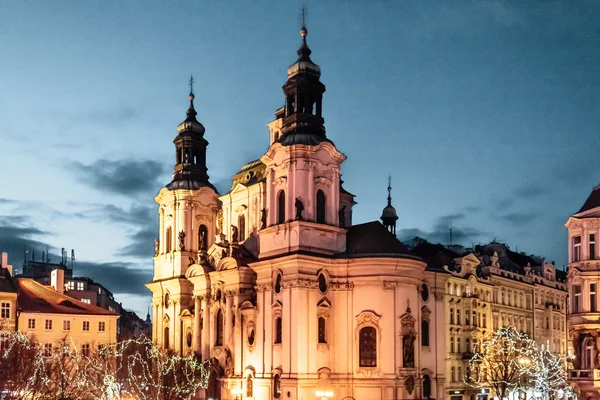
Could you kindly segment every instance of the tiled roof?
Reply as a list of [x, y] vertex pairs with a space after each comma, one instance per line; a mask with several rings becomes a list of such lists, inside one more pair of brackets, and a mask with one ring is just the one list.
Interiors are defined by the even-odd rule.
[[0, 292], [9, 293], [14, 293], [18, 290], [16, 290], [16, 286], [12, 277], [8, 270], [9, 269], [3, 268], [0, 265]]
[[112, 315], [117, 316], [117, 314], [93, 305], [84, 303], [76, 299], [60, 293], [49, 287], [42, 285], [30, 278], [20, 278], [16, 280], [18, 291], [18, 295], [17, 302], [20, 309], [26, 312], [54, 313], [59, 314], [75, 314], [98, 315]]
[[590, 210], [597, 207], [600, 207], [600, 185], [599, 185], [595, 187], [594, 188], [581, 208], [576, 214], [582, 213], [582, 212]]
[[455, 267], [455, 259], [462, 256], [440, 244], [433, 244], [426, 241], [423, 241], [411, 250], [427, 263], [427, 270], [438, 271], [436, 272], [445, 271], [443, 266], [447, 266], [452, 272]]
[[378, 221], [375, 221], [362, 224], [355, 225], [348, 229], [346, 237], [346, 252], [342, 256], [380, 255], [393, 256], [406, 256], [415, 258], [419, 258], [414, 254], [391, 233]]

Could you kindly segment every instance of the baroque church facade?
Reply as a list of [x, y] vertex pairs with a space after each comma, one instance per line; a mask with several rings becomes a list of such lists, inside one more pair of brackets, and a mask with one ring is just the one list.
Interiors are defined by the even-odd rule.
[[[314, 399], [317, 392], [329, 392], [337, 400], [415, 399], [486, 400], [495, 396], [489, 389], [474, 388], [464, 384], [469, 359], [488, 331], [509, 325], [535, 336], [540, 343], [551, 343], [555, 352], [566, 352], [566, 280], [552, 264], [516, 253], [496, 244], [458, 252], [419, 240], [408, 247], [396, 238], [397, 215], [391, 201], [391, 186], [380, 221], [352, 224], [353, 195], [344, 188], [340, 168], [346, 157], [325, 133], [323, 98], [325, 91], [319, 66], [313, 62], [306, 40], [307, 29], [301, 28], [302, 42], [296, 62], [286, 70], [288, 78], [283, 87], [284, 106], [275, 111], [275, 120], [269, 123], [269, 146], [261, 158], [247, 163], [234, 175], [230, 192], [220, 195], [209, 180], [206, 165], [207, 142], [204, 127], [197, 119], [192, 92], [186, 118], [177, 128], [174, 178], [154, 198], [159, 206], [159, 240], [155, 242], [154, 280], [146, 285], [152, 293], [152, 340], [181, 354], [195, 353], [211, 364], [210, 386], [199, 395], [203, 399]], [[234, 389], [243, 391], [239, 398]]]

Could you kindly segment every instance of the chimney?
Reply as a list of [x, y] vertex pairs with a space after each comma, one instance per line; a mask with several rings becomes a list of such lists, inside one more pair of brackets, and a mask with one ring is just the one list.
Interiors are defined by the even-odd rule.
[[56, 291], [62, 294], [64, 293], [64, 271], [61, 269], [54, 269], [51, 273], [51, 285], [54, 289]]
[[6, 252], [2, 252], [1, 255], [0, 263], [0, 267], [5, 268], [8, 270], [10, 275], [12, 275], [12, 265], [9, 265], [8, 262], [8, 255]]

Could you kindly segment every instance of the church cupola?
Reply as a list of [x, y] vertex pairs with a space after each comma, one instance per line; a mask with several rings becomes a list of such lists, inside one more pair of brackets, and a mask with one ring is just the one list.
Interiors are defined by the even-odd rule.
[[387, 191], [388, 189], [387, 206], [383, 210], [381, 218], [383, 224], [392, 234], [396, 235], [396, 222], [398, 218], [396, 211], [396, 209], [392, 206], [391, 201], [391, 176], [388, 179], [388, 186]]
[[205, 186], [209, 187], [216, 191], [214, 187], [209, 181], [206, 164], [206, 150], [209, 142], [204, 138], [205, 128], [196, 118], [197, 113], [194, 107], [193, 78], [191, 76], [190, 81], [189, 107], [186, 113], [186, 119], [181, 123], [177, 127], [178, 134], [174, 140], [176, 151], [176, 161], [173, 175], [173, 179], [166, 187], [170, 190], [184, 189], [191, 190], [197, 190]]
[[283, 111], [281, 134], [278, 141], [284, 146], [288, 146], [296, 144], [315, 145], [324, 141], [329, 141], [326, 137], [325, 133], [324, 120], [322, 116], [322, 100], [325, 87], [320, 81], [321, 69], [310, 58], [311, 52], [306, 39], [308, 31], [304, 25], [301, 30], [302, 42], [301, 46], [297, 52], [299, 57], [297, 61], [287, 69], [288, 79], [283, 88], [285, 96], [285, 105]]

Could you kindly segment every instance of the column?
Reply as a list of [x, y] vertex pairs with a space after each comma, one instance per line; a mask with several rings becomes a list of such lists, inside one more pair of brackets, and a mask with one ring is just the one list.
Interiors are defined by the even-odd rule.
[[193, 344], [192, 348], [195, 353], [200, 353], [201, 327], [200, 329], [201, 311], [201, 300], [200, 296], [195, 296], [195, 312], [194, 316], [193, 337]]
[[164, 225], [164, 210], [161, 205], [158, 210], [159, 218], [159, 233], [158, 240], [160, 241], [159, 246], [159, 254], [165, 253], [164, 252], [165, 246]]
[[330, 193], [331, 198], [329, 201], [330, 204], [327, 208], [332, 212], [330, 216], [327, 220], [332, 222], [333, 225], [338, 226], [339, 224], [339, 217], [338, 213], [339, 203], [339, 185], [340, 173], [339, 169], [336, 168], [332, 170], [331, 179], [332, 177], [332, 185]]
[[305, 161], [308, 169], [308, 192], [307, 196], [310, 196], [313, 207], [305, 207], [305, 212], [309, 208], [308, 212], [306, 212], [307, 218], [308, 219], [316, 221], [316, 195], [314, 181], [314, 177], [315, 161]]
[[[243, 323], [244, 323], [242, 314], [239, 311], [239, 303], [240, 305], [239, 295], [236, 294], [233, 298], [233, 302], [235, 306], [235, 310], [236, 324], [233, 330], [232, 338], [234, 359], [234, 375], [242, 375], [242, 359], [243, 361], [242, 352], [242, 344], [244, 339], [242, 335], [243, 331]], [[255, 332], [255, 341], [256, 339], [256, 330]]]
[[232, 327], [232, 297], [228, 291], [224, 291], [227, 293], [225, 299], [225, 318], [224, 341], [223, 345], [229, 347], [231, 350]]
[[154, 343], [158, 343], [158, 305], [153, 303], [152, 306], [153, 313], [152, 326], [152, 339]]
[[286, 221], [295, 219], [295, 198], [294, 181], [295, 183], [294, 171], [295, 169], [291, 160], [290, 159], [287, 174], [287, 180], [286, 203]]
[[203, 320], [202, 323], [202, 339], [201, 343], [202, 349], [202, 360], [208, 360], [210, 356], [210, 314], [208, 300], [208, 296], [204, 295], [201, 300]]
[[274, 224], [276, 220], [276, 210], [273, 205], [273, 199], [275, 195], [274, 191], [273, 170], [272, 168], [268, 168], [266, 172], [267, 177], [266, 186], [266, 201], [264, 201], [263, 205], [267, 210], [267, 222], [266, 227], [270, 226]]

